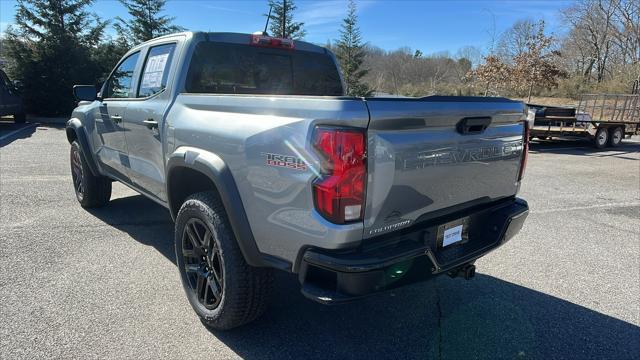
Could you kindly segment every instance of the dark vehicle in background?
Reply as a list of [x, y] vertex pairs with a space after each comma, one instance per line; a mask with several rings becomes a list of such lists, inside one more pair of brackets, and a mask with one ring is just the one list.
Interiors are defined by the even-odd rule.
[[26, 119], [21, 97], [16, 87], [7, 76], [4, 71], [0, 70], [0, 116], [6, 116], [13, 115], [15, 123], [24, 123]]

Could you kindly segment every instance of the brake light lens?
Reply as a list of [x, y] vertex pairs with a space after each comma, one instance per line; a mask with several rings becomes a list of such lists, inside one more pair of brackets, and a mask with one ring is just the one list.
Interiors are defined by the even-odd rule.
[[366, 180], [366, 152], [365, 133], [359, 130], [339, 128], [329, 128], [319, 127], [314, 131], [313, 142], [314, 146], [321, 154], [324, 160], [323, 168], [324, 174], [313, 182], [313, 191], [316, 210], [326, 219], [337, 224], [342, 224], [362, 219], [364, 208]]
[[288, 49], [292, 50], [295, 49], [295, 42], [291, 39], [277, 38], [259, 34], [252, 34], [251, 37], [250, 44], [254, 46], [276, 48]]
[[524, 128], [523, 151], [522, 160], [520, 166], [519, 172], [518, 181], [521, 181], [523, 179], [527, 163], [528, 157], [529, 142], [530, 134], [529, 122], [527, 121], [523, 121]]

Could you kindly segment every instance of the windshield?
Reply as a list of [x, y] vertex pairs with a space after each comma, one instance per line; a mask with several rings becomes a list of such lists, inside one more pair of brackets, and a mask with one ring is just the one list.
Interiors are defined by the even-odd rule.
[[197, 46], [190, 65], [187, 77], [186, 91], [192, 93], [255, 94], [298, 95], [337, 96], [343, 95], [343, 90], [337, 68], [331, 56], [325, 53], [280, 49], [263, 48], [246, 45], [228, 44], [209, 42], [201, 42]]

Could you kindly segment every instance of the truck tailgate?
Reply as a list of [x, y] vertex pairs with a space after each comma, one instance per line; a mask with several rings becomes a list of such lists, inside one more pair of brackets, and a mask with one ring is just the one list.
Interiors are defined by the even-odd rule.
[[524, 103], [500, 98], [454, 97], [431, 97], [417, 99], [387, 98], [371, 98], [366, 101], [370, 114], [368, 133], [368, 168], [367, 197], [364, 218], [364, 237], [368, 238], [409, 226], [417, 221], [478, 205], [515, 195], [519, 186], [518, 175], [522, 158], [525, 110]]

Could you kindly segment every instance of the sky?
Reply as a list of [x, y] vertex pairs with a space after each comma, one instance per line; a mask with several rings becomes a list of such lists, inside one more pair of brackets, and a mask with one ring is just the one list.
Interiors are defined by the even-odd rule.
[[[558, 35], [566, 31], [559, 15], [561, 9], [571, 5], [572, 1], [556, 0], [523, 0], [501, 1], [461, 0], [357, 0], [359, 21], [363, 40], [388, 51], [406, 47], [428, 54], [447, 51], [453, 55], [461, 47], [472, 45], [485, 50], [489, 45], [492, 33], [500, 34], [518, 19], [545, 19], [549, 33]], [[165, 15], [175, 16], [175, 23], [190, 30], [237, 32], [250, 33], [264, 29], [265, 15], [268, 11], [267, 0], [241, 0], [229, 1], [207, 0], [167, 0]], [[346, 13], [346, 0], [296, 0], [297, 9], [295, 15], [298, 21], [304, 22], [307, 33], [305, 40], [315, 43], [324, 44], [339, 37], [340, 24]], [[96, 0], [89, 10], [104, 19], [119, 17], [128, 18], [125, 9], [117, 0]], [[0, 31], [4, 32], [7, 26], [14, 22], [16, 0], [0, 0]], [[114, 34], [111, 28], [108, 33]]]

